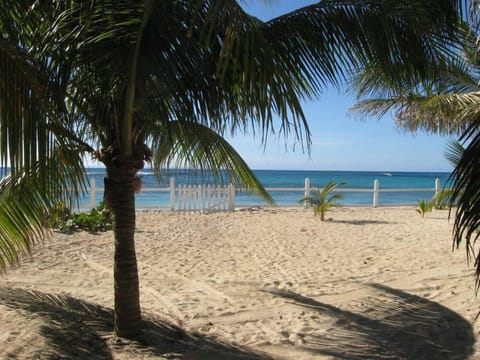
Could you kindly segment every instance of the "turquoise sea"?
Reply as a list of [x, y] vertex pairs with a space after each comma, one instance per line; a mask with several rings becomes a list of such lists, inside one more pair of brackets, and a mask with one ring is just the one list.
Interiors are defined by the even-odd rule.
[[[309, 177], [312, 189], [324, 186], [330, 180], [347, 183], [339, 189], [347, 189], [347, 192], [343, 192], [343, 199], [339, 202], [344, 205], [371, 205], [373, 201], [373, 193], [365, 190], [373, 190], [374, 180], [378, 179], [380, 186], [379, 205], [414, 205], [420, 200], [429, 200], [435, 193], [435, 179], [439, 179], [442, 187], [448, 186], [449, 173], [439, 172], [406, 172], [360, 171], [302, 171], [280, 170], [255, 170], [256, 175], [273, 197], [277, 205], [284, 206], [294, 206], [299, 205], [299, 199], [304, 196], [305, 178]], [[171, 175], [175, 178], [175, 184], [190, 184], [212, 183], [211, 179], [194, 170], [174, 170], [164, 171], [160, 181], [155, 177], [152, 170], [146, 169], [140, 173], [145, 191], [137, 195], [136, 202], [138, 208], [147, 207], [167, 208], [169, 204], [169, 194], [167, 190]], [[267, 205], [263, 200], [244, 191], [237, 191], [235, 205], [240, 206], [260, 206]], [[95, 196], [96, 203], [102, 200], [103, 179], [105, 174], [103, 169], [91, 167], [88, 171], [88, 177], [94, 179], [98, 190]], [[89, 194], [81, 202], [82, 206], [88, 206], [89, 200]], [[278, 188], [290, 188], [294, 190], [279, 191]], [[401, 192], [388, 192], [394, 189], [402, 189]], [[162, 187], [164, 191], [154, 191], [153, 189]]]

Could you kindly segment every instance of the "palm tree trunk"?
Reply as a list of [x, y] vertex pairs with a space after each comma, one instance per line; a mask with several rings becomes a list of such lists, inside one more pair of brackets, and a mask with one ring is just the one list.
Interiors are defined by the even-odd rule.
[[127, 338], [136, 338], [140, 332], [141, 315], [139, 293], [139, 281], [134, 239], [135, 223], [135, 203], [134, 190], [136, 169], [126, 166], [122, 168], [107, 166], [107, 178], [105, 182], [105, 189], [114, 217], [113, 229], [115, 242], [114, 261], [114, 329], [117, 336]]

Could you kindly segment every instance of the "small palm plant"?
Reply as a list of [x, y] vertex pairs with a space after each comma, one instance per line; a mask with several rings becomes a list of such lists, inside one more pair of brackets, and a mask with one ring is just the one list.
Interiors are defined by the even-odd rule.
[[318, 188], [314, 194], [314, 196], [308, 196], [301, 198], [300, 203], [305, 202], [312, 206], [314, 211], [315, 216], [319, 215], [321, 221], [324, 221], [326, 211], [332, 207], [339, 206], [337, 201], [341, 199], [342, 195], [338, 193], [332, 194], [338, 186], [346, 184], [347, 183], [343, 182], [337, 183], [333, 181], [329, 181], [323, 188]]
[[421, 199], [418, 203], [418, 206], [416, 210], [422, 217], [425, 217], [425, 215], [427, 212], [431, 212], [432, 210], [433, 203], [428, 201], [422, 200]]

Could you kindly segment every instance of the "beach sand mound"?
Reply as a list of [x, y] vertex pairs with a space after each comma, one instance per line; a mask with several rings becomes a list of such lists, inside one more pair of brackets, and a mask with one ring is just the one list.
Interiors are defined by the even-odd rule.
[[480, 308], [480, 302], [475, 298], [473, 270], [467, 264], [464, 250], [452, 252], [452, 220], [448, 221], [448, 211], [435, 211], [422, 218], [410, 207], [369, 208], [353, 207], [332, 209], [327, 214], [328, 221], [321, 222], [306, 208], [268, 208], [228, 213], [208, 213], [138, 212], [136, 238], [140, 277], [144, 332], [140, 341], [128, 341], [115, 338], [112, 333], [113, 280], [112, 275], [113, 236], [111, 232], [95, 235], [82, 232], [70, 235], [57, 233], [43, 245], [35, 249], [32, 257], [23, 259], [20, 266], [0, 278], [0, 359], [340, 359], [480, 359], [480, 352], [476, 340], [479, 328], [474, 319]]

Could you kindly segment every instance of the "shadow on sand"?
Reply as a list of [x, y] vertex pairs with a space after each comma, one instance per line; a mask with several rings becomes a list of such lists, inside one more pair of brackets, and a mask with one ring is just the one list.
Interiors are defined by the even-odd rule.
[[372, 225], [379, 224], [377, 225], [386, 224], [392, 224], [392, 222], [381, 221], [375, 220], [344, 220], [328, 219], [329, 222], [345, 224], [352, 225]]
[[170, 359], [271, 359], [267, 356], [251, 350], [222, 342], [216, 339], [193, 333], [187, 333], [183, 329], [169, 324], [163, 321], [150, 319], [144, 320], [142, 338], [138, 341], [131, 341], [115, 338], [112, 333], [113, 325], [113, 313], [110, 309], [65, 295], [50, 294], [41, 292], [15, 288], [0, 288], [0, 304], [40, 318], [42, 325], [40, 331], [49, 347], [38, 348], [33, 344], [28, 344], [33, 359], [114, 359], [114, 352], [122, 352], [127, 357], [133, 357], [157, 356]]
[[296, 304], [317, 311], [321, 315], [330, 317], [336, 321], [325, 333], [307, 337], [304, 349], [313, 354], [329, 355], [337, 359], [423, 359], [427, 360], [444, 359], [467, 359], [473, 352], [473, 346], [475, 340], [471, 324], [458, 314], [439, 304], [403, 291], [378, 284], [370, 284], [373, 293], [368, 299], [368, 308], [361, 314], [340, 309], [334, 306], [322, 303], [293, 292], [281, 290], [271, 290], [270, 293], [291, 300]]

